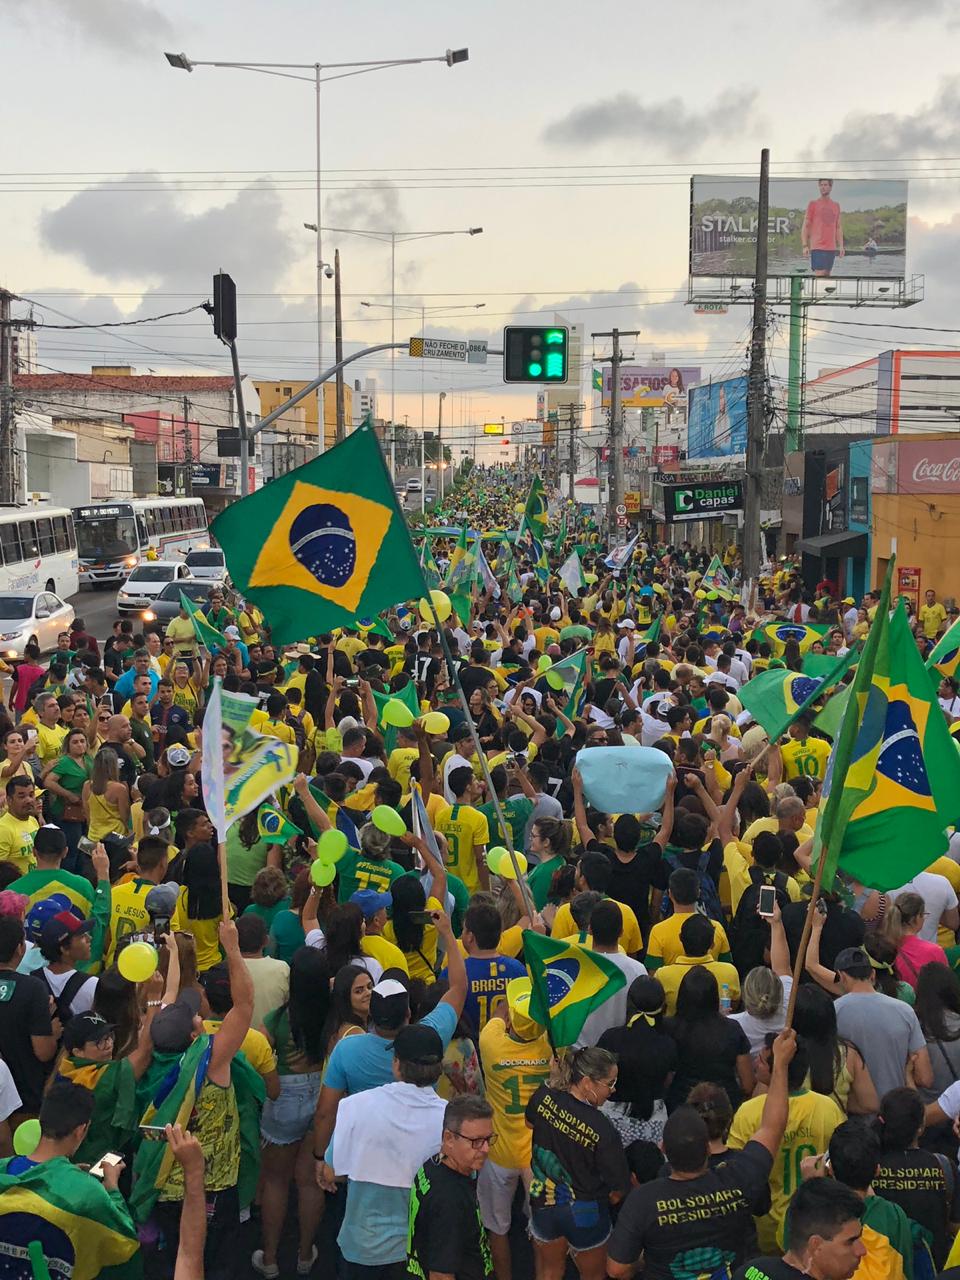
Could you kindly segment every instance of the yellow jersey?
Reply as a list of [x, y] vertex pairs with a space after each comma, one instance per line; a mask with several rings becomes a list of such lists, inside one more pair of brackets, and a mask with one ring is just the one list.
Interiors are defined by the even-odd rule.
[[489, 839], [489, 828], [486, 816], [473, 806], [456, 804], [441, 809], [434, 828], [445, 836], [448, 848], [447, 868], [463, 881], [471, 894], [480, 889], [479, 863]]
[[825, 778], [827, 762], [831, 752], [831, 745], [822, 739], [808, 738], [806, 739], [793, 739], [780, 748], [784, 766], [783, 773], [784, 779], [788, 781], [801, 776], [813, 778], [822, 782]]
[[[618, 902], [622, 915], [622, 928], [618, 941], [623, 951], [630, 955], [639, 953], [643, 950], [642, 935], [634, 911], [626, 904]], [[564, 939], [578, 932], [568, 903], [563, 903], [558, 907], [551, 932], [551, 938]]]
[[[655, 924], [651, 931], [648, 943], [646, 963], [649, 971], [658, 970], [662, 967], [675, 964], [684, 954], [680, 933], [683, 923], [692, 912], [680, 913], [676, 911], [669, 917]], [[730, 947], [724, 928], [717, 922], [713, 920], [714, 938], [709, 953], [711, 960], [730, 959]]]
[[36, 865], [33, 850], [34, 836], [39, 827], [37, 819], [32, 817], [22, 820], [17, 819], [8, 811], [0, 819], [0, 861], [10, 862], [16, 867], [20, 875], [24, 875]]
[[532, 1041], [523, 1041], [511, 1036], [502, 1017], [494, 1016], [488, 1020], [479, 1035], [480, 1056], [484, 1074], [485, 1097], [493, 1109], [493, 1126], [496, 1136], [490, 1148], [490, 1161], [503, 1168], [520, 1169], [530, 1166], [532, 1151], [532, 1130], [525, 1122], [526, 1106], [535, 1091], [549, 1076], [552, 1053], [546, 1034]]

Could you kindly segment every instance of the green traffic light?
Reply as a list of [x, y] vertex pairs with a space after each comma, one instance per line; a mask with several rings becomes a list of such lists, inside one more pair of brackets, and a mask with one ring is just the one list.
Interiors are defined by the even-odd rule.
[[532, 378], [537, 378], [541, 376], [542, 372], [542, 364], [534, 362], [527, 365], [527, 369], [528, 375]]
[[549, 330], [545, 333], [544, 338], [545, 342], [549, 345], [563, 345], [565, 337], [564, 330]]
[[562, 379], [564, 375], [564, 358], [562, 352], [548, 352], [546, 359], [546, 378], [551, 379]]

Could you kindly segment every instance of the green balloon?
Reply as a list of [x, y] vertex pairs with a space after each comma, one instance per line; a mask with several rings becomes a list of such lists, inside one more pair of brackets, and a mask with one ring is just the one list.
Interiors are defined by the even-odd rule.
[[13, 1137], [13, 1150], [18, 1155], [28, 1157], [33, 1154], [41, 1139], [41, 1127], [38, 1119], [30, 1119], [21, 1123], [17, 1128]]
[[324, 887], [331, 884], [336, 876], [336, 869], [331, 863], [324, 861], [316, 860], [311, 864], [310, 871], [310, 878], [314, 885], [318, 887]]
[[549, 686], [556, 690], [561, 690], [564, 686], [564, 678], [561, 672], [551, 670], [546, 673], [546, 680]]
[[406, 825], [400, 815], [388, 805], [377, 805], [371, 813], [371, 820], [374, 826], [385, 833], [394, 836], [401, 836], [407, 831]]
[[552, 660], [548, 655], [544, 654], [539, 658], [537, 669], [540, 674], [550, 670], [553, 664]]
[[321, 833], [317, 841], [317, 858], [331, 865], [335, 864], [345, 853], [348, 847], [348, 841], [346, 835], [338, 829], [328, 829]]

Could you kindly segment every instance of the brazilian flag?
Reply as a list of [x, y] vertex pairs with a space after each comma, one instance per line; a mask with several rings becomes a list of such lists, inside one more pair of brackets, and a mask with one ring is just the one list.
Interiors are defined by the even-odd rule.
[[935, 646], [927, 660], [926, 667], [938, 678], [957, 678], [957, 673], [960, 668], [960, 620], [957, 620], [948, 630]]
[[441, 583], [441, 575], [430, 546], [429, 539], [425, 537], [421, 551], [420, 564], [427, 590], [439, 588]]
[[448, 592], [470, 594], [477, 575], [477, 541], [470, 542], [466, 526], [461, 529], [457, 543], [452, 552], [444, 588]]
[[801, 653], [805, 653], [817, 640], [824, 640], [829, 631], [829, 627], [825, 625], [784, 622], [775, 622], [759, 628], [752, 633], [754, 639], [770, 644], [775, 657], [783, 656], [786, 644], [790, 640], [794, 640], [798, 643]]
[[767, 732], [771, 741], [776, 741], [796, 718], [811, 705], [813, 701], [839, 681], [857, 658], [856, 651], [852, 650], [840, 658], [833, 657], [827, 674], [816, 677], [779, 668], [762, 671], [742, 686], [737, 695], [743, 706]]
[[536, 577], [541, 586], [547, 586], [550, 574], [544, 543], [547, 531], [548, 517], [547, 499], [542, 479], [539, 475], [535, 475], [532, 481], [520, 524], [517, 543], [527, 550], [532, 563]]
[[294, 837], [302, 834], [301, 830], [288, 820], [282, 812], [273, 806], [264, 804], [260, 806], [258, 813], [258, 834], [265, 843], [285, 844]]
[[547, 1029], [550, 1042], [554, 1049], [573, 1044], [577, 1039], [588, 1016], [627, 983], [624, 972], [602, 955], [575, 944], [552, 939], [529, 930], [523, 930], [523, 949], [532, 984], [529, 1008], [530, 1016]]
[[211, 625], [199, 607], [181, 590], [180, 595], [182, 609], [187, 613], [193, 626], [195, 636], [199, 643], [212, 652], [225, 647], [226, 643], [225, 637]]
[[815, 835], [814, 854], [826, 858], [822, 882], [829, 889], [838, 868], [863, 884], [882, 891], [897, 888], [929, 865], [947, 849], [946, 827], [957, 819], [960, 790], [960, 757], [951, 739], [929, 677], [915, 644], [902, 602], [889, 618], [890, 585], [894, 562], [892, 558], [877, 611], [854, 677], [843, 718], [828, 765]]
[[231, 505], [214, 520], [210, 528], [224, 552], [231, 578], [239, 591], [262, 609], [276, 642], [284, 645], [342, 626], [350, 626], [354, 617], [373, 616], [397, 603], [422, 596], [425, 590], [420, 566], [373, 430], [363, 425], [342, 442], [319, 457], [267, 484], [263, 489]]

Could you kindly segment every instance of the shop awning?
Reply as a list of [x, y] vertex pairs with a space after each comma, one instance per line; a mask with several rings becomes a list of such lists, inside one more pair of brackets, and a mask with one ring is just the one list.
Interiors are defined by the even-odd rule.
[[795, 543], [793, 550], [822, 558], [833, 557], [841, 557], [864, 558], [867, 554], [867, 533], [847, 530], [802, 539]]

